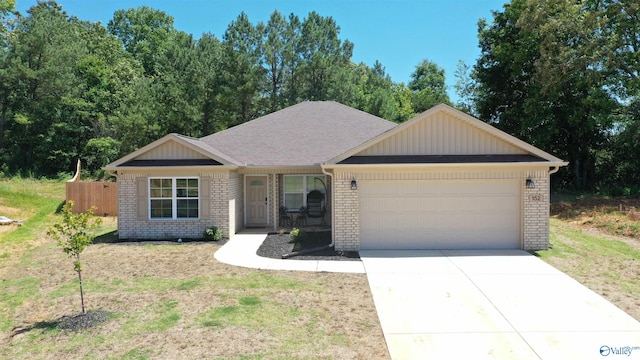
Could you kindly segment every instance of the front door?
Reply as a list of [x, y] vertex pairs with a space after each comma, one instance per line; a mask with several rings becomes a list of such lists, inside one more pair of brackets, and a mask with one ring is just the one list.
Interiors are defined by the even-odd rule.
[[245, 178], [247, 195], [247, 217], [246, 221], [247, 225], [266, 225], [268, 222], [267, 208], [268, 210], [267, 197], [267, 176], [246, 176]]

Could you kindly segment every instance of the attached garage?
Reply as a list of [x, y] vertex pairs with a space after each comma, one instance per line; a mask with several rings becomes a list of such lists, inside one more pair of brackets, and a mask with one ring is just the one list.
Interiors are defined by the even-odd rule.
[[341, 250], [384, 249], [515, 249], [533, 250], [546, 249], [549, 244], [549, 201], [550, 175], [567, 163], [492, 126], [448, 106], [441, 104], [332, 159], [323, 165], [323, 171], [331, 176], [334, 193], [333, 216], [335, 249]]
[[360, 223], [360, 249], [512, 249], [521, 248], [521, 182], [517, 180], [465, 180], [461, 181], [362, 181], [359, 185]]

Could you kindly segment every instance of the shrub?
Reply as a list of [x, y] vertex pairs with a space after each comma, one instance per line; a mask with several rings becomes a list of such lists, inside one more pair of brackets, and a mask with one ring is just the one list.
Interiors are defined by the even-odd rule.
[[222, 238], [222, 231], [216, 227], [210, 227], [205, 230], [205, 239], [209, 240], [218, 241]]
[[297, 228], [293, 228], [290, 233], [290, 237], [292, 242], [294, 242], [298, 243], [303, 242], [306, 237], [306, 232], [303, 230]]

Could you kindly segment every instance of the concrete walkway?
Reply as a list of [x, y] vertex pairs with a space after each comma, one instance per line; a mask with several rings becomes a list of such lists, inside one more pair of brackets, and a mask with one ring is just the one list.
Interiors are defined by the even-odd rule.
[[[361, 251], [360, 255], [366, 270], [380, 322], [392, 359], [640, 359], [640, 323], [603, 298], [556, 269], [526, 252], [517, 250], [499, 251]], [[627, 351], [629, 356], [616, 353]]]
[[326, 261], [282, 259], [276, 259], [261, 257], [256, 254], [257, 250], [265, 239], [267, 235], [266, 233], [259, 234], [251, 233], [241, 233], [236, 235], [217, 251], [213, 256], [219, 261], [228, 264], [243, 267], [273, 270], [310, 271], [344, 273], [365, 273], [362, 261]]
[[351, 273], [366, 273], [387, 345], [392, 359], [640, 359], [640, 323], [606, 300], [548, 264], [526, 252], [517, 250], [489, 251], [360, 251], [361, 261], [338, 261], [280, 260], [260, 257], [255, 253], [268, 234], [243, 233], [236, 235], [213, 255], [217, 260], [232, 265], [259, 269]]

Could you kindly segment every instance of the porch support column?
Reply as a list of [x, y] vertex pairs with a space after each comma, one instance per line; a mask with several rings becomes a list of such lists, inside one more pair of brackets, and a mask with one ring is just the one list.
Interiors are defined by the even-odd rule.
[[273, 232], [276, 232], [277, 230], [278, 223], [279, 217], [278, 199], [277, 195], [278, 189], [278, 178], [277, 174], [272, 174], [272, 200], [272, 214]]

